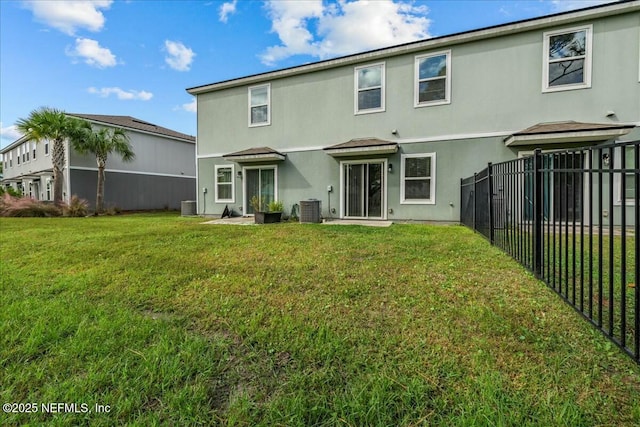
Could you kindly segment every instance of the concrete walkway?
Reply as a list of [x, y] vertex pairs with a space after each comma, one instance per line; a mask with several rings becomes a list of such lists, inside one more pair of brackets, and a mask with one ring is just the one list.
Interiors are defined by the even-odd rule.
[[[367, 220], [352, 220], [334, 219], [332, 220], [324, 220], [322, 224], [329, 225], [356, 225], [378, 227], [390, 227], [393, 221]], [[232, 218], [216, 219], [203, 222], [203, 224], [224, 225], [255, 225], [253, 217], [234, 217]]]

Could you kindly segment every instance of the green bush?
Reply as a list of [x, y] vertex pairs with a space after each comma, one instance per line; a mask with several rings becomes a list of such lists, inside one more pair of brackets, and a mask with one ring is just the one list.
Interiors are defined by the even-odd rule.
[[268, 211], [271, 212], [282, 212], [283, 210], [283, 202], [275, 200], [274, 200], [270, 202], [268, 206]]
[[13, 189], [12, 187], [1, 187], [0, 185], [0, 197], [5, 196], [3, 195], [7, 194], [14, 197], [22, 197], [22, 193], [18, 190]]
[[69, 203], [62, 205], [62, 212], [64, 216], [71, 217], [83, 217], [88, 215], [89, 211], [88, 207], [89, 207], [88, 201], [84, 199], [80, 199], [77, 195], [73, 195]]

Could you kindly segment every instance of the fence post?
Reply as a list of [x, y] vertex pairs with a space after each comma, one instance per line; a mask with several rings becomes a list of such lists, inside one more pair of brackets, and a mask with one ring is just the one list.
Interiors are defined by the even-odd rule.
[[489, 216], [490, 238], [490, 243], [494, 246], [494, 223], [493, 200], [493, 187], [492, 176], [493, 178], [492, 164], [490, 161], [488, 164], [487, 176], [488, 182], [488, 190], [489, 204], [488, 202], [489, 210]]
[[477, 205], [476, 207], [477, 199], [477, 190], [476, 186], [477, 182], [477, 173], [474, 173], [473, 180], [473, 214], [472, 218], [473, 224], [473, 228], [474, 232], [477, 232], [476, 221], [476, 217]]
[[539, 278], [542, 276], [542, 264], [543, 252], [542, 248], [543, 244], [543, 192], [542, 159], [541, 148], [534, 149], [533, 161], [534, 185], [534, 259], [534, 275]]

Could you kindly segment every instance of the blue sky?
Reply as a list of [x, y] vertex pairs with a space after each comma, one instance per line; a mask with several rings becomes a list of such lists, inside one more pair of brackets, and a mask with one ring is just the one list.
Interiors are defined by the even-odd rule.
[[128, 115], [192, 135], [196, 134], [195, 99], [186, 92], [186, 88], [278, 69], [387, 46], [545, 15], [607, 2], [602, 0], [457, 1], [357, 0], [195, 1], [146, 0], [44, 1], [28, 1], [2, 0], [0, 6], [0, 145], [4, 147], [19, 137], [13, 124], [40, 106], [50, 106], [72, 113]]

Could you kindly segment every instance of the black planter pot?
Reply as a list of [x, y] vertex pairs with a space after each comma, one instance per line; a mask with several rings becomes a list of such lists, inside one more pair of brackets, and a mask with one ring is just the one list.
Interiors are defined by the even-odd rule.
[[254, 222], [257, 224], [265, 224], [276, 223], [281, 222], [282, 212], [254, 212]]

